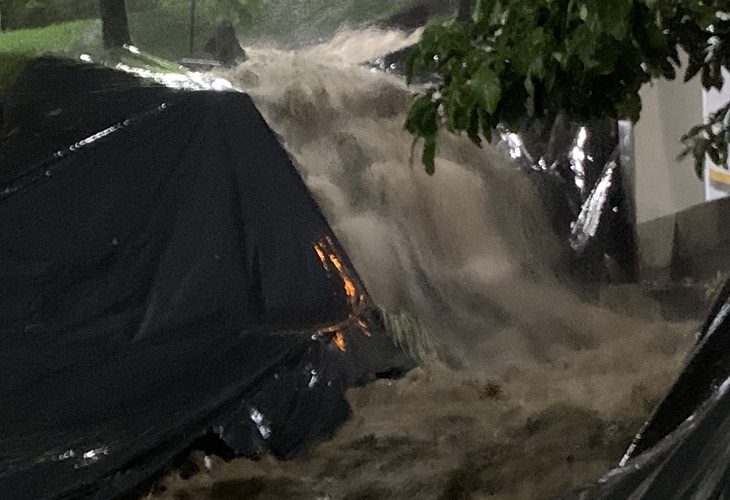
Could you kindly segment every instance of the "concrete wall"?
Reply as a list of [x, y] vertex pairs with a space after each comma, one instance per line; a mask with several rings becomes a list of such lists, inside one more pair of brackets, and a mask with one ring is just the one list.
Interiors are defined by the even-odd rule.
[[712, 280], [718, 273], [730, 273], [730, 224], [725, 223], [730, 219], [730, 198], [724, 198], [693, 206], [683, 211], [642, 223], [637, 226], [641, 279], [662, 284], [674, 282], [687, 278], [702, 281]]
[[686, 84], [679, 78], [673, 82], [659, 81], [642, 89], [643, 109], [641, 119], [635, 126], [634, 133], [635, 164], [634, 180], [637, 223], [640, 223], [672, 214], [704, 201], [704, 189], [702, 181], [695, 176], [691, 157], [679, 163], [676, 158], [682, 149], [680, 139], [692, 126], [702, 122], [703, 116], [703, 98], [701, 86], [697, 78]]
[[681, 78], [673, 82], [660, 81], [642, 89], [643, 108], [641, 120], [634, 126], [634, 167], [632, 171], [634, 184], [640, 273], [642, 279], [663, 283], [672, 282], [686, 278], [709, 280], [718, 273], [730, 273], [730, 197], [706, 202], [705, 184], [695, 176], [692, 157], [679, 163], [677, 156], [682, 150], [680, 139], [692, 126], [702, 122], [703, 118], [730, 98], [730, 85], [721, 92], [704, 92], [698, 78], [686, 84]]

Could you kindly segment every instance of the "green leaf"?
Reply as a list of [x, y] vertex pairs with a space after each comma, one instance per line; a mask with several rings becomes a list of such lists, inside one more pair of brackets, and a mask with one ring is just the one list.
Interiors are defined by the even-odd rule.
[[589, 29], [588, 25], [581, 25], [575, 29], [571, 38], [567, 40], [567, 48], [569, 53], [578, 57], [586, 70], [590, 69], [596, 66], [595, 56], [599, 53], [597, 34]]
[[492, 133], [493, 127], [491, 123], [491, 117], [482, 110], [478, 110], [478, 114], [479, 116], [482, 134], [488, 143], [492, 143]]
[[479, 136], [480, 124], [480, 120], [478, 111], [476, 108], [472, 108], [470, 115], [469, 123], [467, 129], [467, 133], [470, 140], [477, 146], [481, 146], [481, 137]]
[[695, 159], [694, 164], [695, 172], [698, 178], [703, 179], [704, 175], [704, 156], [696, 156]]
[[496, 0], [478, 0], [477, 4], [476, 15], [477, 20], [485, 19], [490, 20], [493, 13], [497, 4]]
[[501, 99], [502, 91], [500, 80], [497, 74], [489, 68], [486, 64], [482, 64], [469, 81], [468, 84], [481, 106], [490, 114], [494, 113]]
[[696, 156], [704, 156], [706, 153], [710, 143], [709, 139], [702, 137], [698, 137], [693, 140], [693, 151]]
[[533, 81], [531, 77], [532, 76], [528, 76], [524, 81], [525, 88], [529, 95], [534, 95], [535, 90]]
[[722, 164], [722, 160], [720, 151], [714, 148], [711, 148], [707, 150], [708, 157], [709, 156], [713, 163], [717, 165], [721, 165]]
[[617, 106], [617, 114], [619, 118], [625, 118], [630, 120], [633, 122], [637, 122], [640, 116], [642, 107], [641, 99], [638, 93], [634, 94], [625, 95], [624, 101]]
[[619, 40], [623, 40], [627, 37], [629, 25], [629, 18], [635, 0], [586, 0], [587, 16], [586, 22], [591, 30], [597, 33], [606, 33]]
[[423, 152], [423, 163], [425, 167], [425, 170], [428, 175], [433, 175], [435, 171], [436, 140], [435, 136], [433, 137], [427, 137], [425, 141]]
[[[491, 133], [498, 124], [513, 128], [532, 127], [541, 121], [549, 122], [558, 114], [573, 120], [614, 117], [638, 120], [641, 111], [640, 88], [654, 78], [673, 78], [680, 67], [688, 78], [698, 72], [705, 87], [717, 87], [723, 84], [723, 69], [730, 67], [730, 23], [716, 17], [717, 5], [727, 3], [704, 0], [472, 0], [476, 10], [474, 23], [449, 22], [428, 26], [407, 65], [407, 75], [433, 73], [439, 83], [412, 102], [406, 126], [416, 138], [425, 139], [423, 160], [427, 172], [433, 173], [438, 132], [442, 126], [456, 133], [465, 132], [475, 143], [481, 137], [489, 141]], [[710, 142], [704, 146], [725, 162], [726, 145], [730, 137], [730, 112], [726, 112], [713, 123], [723, 123], [723, 130], [701, 127], [686, 139], [687, 153], [700, 163], [705, 161], [705, 153], [694, 149], [694, 139], [704, 135]], [[720, 42], [712, 52], [707, 50], [709, 36], [717, 36]], [[678, 60], [679, 51], [689, 54], [689, 67]]]
[[412, 83], [413, 77], [415, 75], [416, 67], [416, 62], [419, 55], [419, 50], [417, 49], [412, 51], [406, 59], [405, 68], [405, 72], [406, 80], [409, 85]]
[[579, 15], [580, 19], [584, 21], [588, 20], [588, 11], [587, 6], [584, 4], [580, 6]]
[[422, 95], [413, 100], [406, 123], [407, 130], [421, 137], [433, 136], [437, 133], [438, 127], [438, 104], [432, 99], [430, 95]]

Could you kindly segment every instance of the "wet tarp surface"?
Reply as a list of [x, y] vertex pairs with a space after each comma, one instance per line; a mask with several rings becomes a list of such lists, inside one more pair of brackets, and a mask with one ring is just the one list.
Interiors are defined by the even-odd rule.
[[125, 494], [169, 464], [172, 459], [205, 432], [214, 432], [239, 456], [269, 451], [280, 457], [294, 456], [316, 440], [329, 436], [350, 412], [343, 393], [348, 387], [406, 370], [412, 365], [384, 333], [366, 291], [279, 142], [246, 95], [234, 92], [184, 92], [137, 81], [128, 75], [94, 66], [41, 58], [27, 67], [4, 103], [0, 155], [0, 477], [0, 498], [113, 498]]
[[531, 179], [542, 199], [546, 215], [553, 229], [566, 249], [569, 257], [566, 271], [583, 283], [596, 285], [607, 279], [620, 282], [633, 281], [637, 278], [638, 269], [633, 221], [633, 208], [625, 194], [625, 170], [631, 166], [623, 164], [627, 159], [622, 157], [620, 125], [614, 120], [593, 120], [582, 124], [568, 121], [563, 117], [558, 117], [549, 127], [545, 124], [535, 124], [525, 127], [515, 135], [503, 130], [500, 146], [517, 162]]
[[610, 472], [594, 486], [579, 494], [580, 499], [622, 500], [626, 499], [667, 500], [693, 499], [700, 500], [730, 498], [730, 282], [726, 282], [700, 333], [698, 343], [687, 364], [668, 395], [635, 439], [618, 468]]

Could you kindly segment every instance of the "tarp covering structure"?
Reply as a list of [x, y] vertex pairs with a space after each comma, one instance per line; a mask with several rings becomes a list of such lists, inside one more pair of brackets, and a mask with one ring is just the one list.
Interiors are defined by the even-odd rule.
[[619, 124], [614, 120], [593, 120], [582, 124], [570, 122], [560, 115], [552, 124], [534, 124], [516, 133], [503, 130], [500, 145], [523, 169], [533, 181], [541, 196], [547, 217], [570, 257], [566, 270], [582, 282], [597, 285], [608, 278], [612, 281], [632, 281], [636, 279], [638, 268], [631, 201], [625, 194], [625, 170], [631, 166], [623, 164]]
[[623, 500], [627, 499], [664, 500], [704, 500], [730, 498], [730, 282], [726, 282], [700, 333], [698, 343], [686, 366], [668, 395], [635, 439], [618, 468], [610, 472], [594, 486], [579, 494], [580, 499]]
[[287, 458], [331, 434], [349, 415], [344, 390], [378, 377], [398, 375], [413, 365], [382, 330], [381, 321], [360, 280], [278, 140], [245, 93], [175, 90], [94, 65], [43, 57], [27, 66], [4, 101], [0, 149], [0, 472], [0, 498], [114, 498], [126, 494], [158, 472], [202, 434], [214, 433], [238, 455], [251, 456], [265, 451]]

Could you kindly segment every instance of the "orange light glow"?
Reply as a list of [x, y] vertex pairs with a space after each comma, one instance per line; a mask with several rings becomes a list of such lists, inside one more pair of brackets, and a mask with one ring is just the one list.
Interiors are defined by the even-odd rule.
[[325, 270], [329, 272], [329, 268], [327, 258], [325, 254], [324, 250], [319, 244], [315, 244], [314, 247], [315, 251], [317, 254], [325, 269]]
[[349, 311], [347, 319], [338, 324], [324, 327], [318, 330], [318, 335], [329, 337], [339, 350], [344, 352], [347, 348], [345, 333], [354, 327], [367, 336], [371, 336], [368, 324], [358, 316], [366, 309], [368, 303], [366, 294], [358, 285], [356, 279], [351, 277], [351, 272], [343, 263], [337, 253], [337, 247], [329, 236], [325, 236], [314, 245], [314, 249], [325, 270], [330, 273], [334, 268], [342, 281]]
[[346, 295], [353, 305], [353, 301], [356, 299], [357, 293], [355, 286], [349, 277], [348, 274], [339, 260], [335, 254], [329, 254], [330, 260], [334, 265], [340, 275], [342, 279]]
[[365, 322], [358, 318], [357, 319], [356, 324], [363, 334], [369, 337], [371, 336], [371, 333], [368, 326]]
[[343, 352], [346, 351], [346, 346], [347, 348], [345, 337], [342, 331], [337, 331], [332, 339], [334, 344], [336, 345], [339, 350]]
[[314, 244], [314, 249], [325, 270], [330, 272], [330, 263], [334, 267], [342, 280], [345, 293], [352, 308], [358, 308], [360, 302], [365, 302], [365, 295], [362, 293], [358, 294], [358, 290], [350, 275], [349, 271], [344, 265], [334, 250], [335, 246], [333, 241], [329, 236], [325, 236], [322, 240]]

